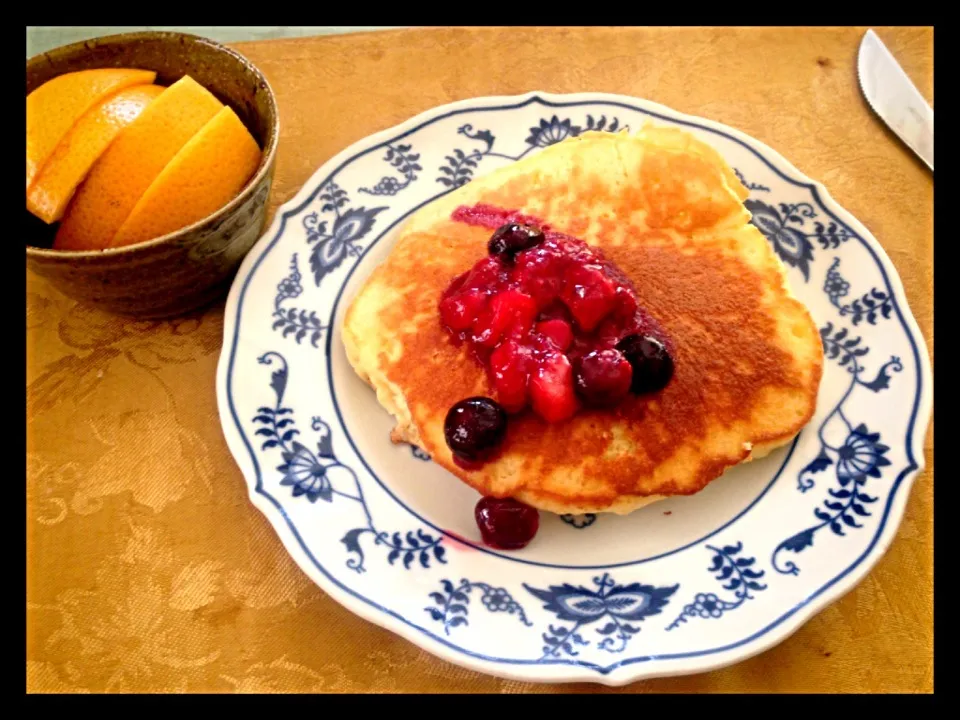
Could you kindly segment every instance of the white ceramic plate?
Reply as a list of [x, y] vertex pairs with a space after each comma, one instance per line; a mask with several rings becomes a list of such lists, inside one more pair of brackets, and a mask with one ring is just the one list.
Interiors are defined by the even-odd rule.
[[[442, 106], [358, 142], [325, 164], [278, 214], [268, 232], [245, 260], [229, 296], [217, 386], [223, 432], [248, 484], [252, 503], [266, 515], [295, 561], [319, 586], [350, 610], [449, 661], [488, 673], [532, 681], [594, 681], [616, 685], [644, 678], [704, 671], [745, 659], [784, 639], [821, 608], [851, 589], [883, 554], [896, 533], [913, 479], [923, 463], [922, 444], [930, 413], [931, 375], [926, 349], [891, 262], [867, 229], [776, 152], [736, 130], [643, 100], [606, 94], [538, 94], [482, 98]], [[540, 534], [523, 552], [497, 552], [482, 546], [473, 518], [476, 493], [411, 448], [390, 443], [391, 419], [347, 364], [339, 332], [345, 307], [373, 268], [387, 255], [403, 220], [425, 204], [473, 178], [584, 130], [636, 128], [647, 119], [687, 129], [717, 148], [748, 184], [754, 221], [789, 267], [790, 282], [821, 328], [827, 356], [816, 415], [797, 441], [768, 457], [731, 471], [695, 496], [660, 502], [628, 516], [542, 517]]]

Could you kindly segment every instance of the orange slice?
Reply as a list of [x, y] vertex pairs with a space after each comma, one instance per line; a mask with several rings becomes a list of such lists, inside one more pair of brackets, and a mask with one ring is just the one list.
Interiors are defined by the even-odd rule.
[[166, 88], [156, 85], [140, 85], [123, 90], [91, 109], [79, 119], [63, 138], [37, 176], [27, 195], [27, 209], [48, 224], [60, 219], [76, 188], [88, 173], [91, 167], [123, 128], [132, 122]]
[[68, 206], [54, 241], [54, 249], [75, 250], [106, 248], [140, 198], [157, 176], [190, 138], [224, 106], [217, 99], [188, 75], [164, 90], [130, 125], [123, 129], [94, 165]]
[[155, 80], [156, 72], [134, 69], [95, 69], [68, 73], [55, 77], [30, 93], [26, 99], [26, 185], [28, 190], [39, 172], [64, 136], [81, 116], [108, 96], [133, 85], [150, 84]]
[[117, 247], [155, 238], [189, 225], [210, 215], [238, 194], [257, 168], [261, 153], [257, 143], [231, 108], [225, 107], [190, 139], [156, 178], [137, 203], [111, 242], [109, 247]]

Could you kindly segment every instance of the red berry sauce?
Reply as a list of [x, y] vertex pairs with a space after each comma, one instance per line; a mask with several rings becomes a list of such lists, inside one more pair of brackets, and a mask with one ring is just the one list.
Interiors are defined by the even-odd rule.
[[466, 342], [479, 362], [487, 368], [499, 403], [509, 414], [531, 409], [549, 423], [561, 422], [573, 416], [581, 406], [611, 408], [627, 396], [631, 387], [631, 364], [615, 346], [630, 335], [650, 336], [664, 342], [664, 335], [641, 309], [632, 283], [598, 250], [571, 236], [556, 231], [538, 218], [484, 204], [460, 207], [451, 215], [453, 220], [498, 231], [490, 244], [491, 254], [480, 259], [472, 269], [454, 279], [441, 298], [439, 309], [442, 324], [457, 342]]
[[[581, 406], [611, 409], [629, 395], [659, 391], [669, 382], [674, 368], [667, 339], [655, 322], [642, 311], [630, 280], [599, 251], [576, 238], [556, 231], [537, 218], [480, 203], [472, 207], [459, 207], [451, 219], [494, 230], [487, 247], [489, 254], [477, 262], [472, 269], [454, 279], [439, 301], [440, 321], [457, 343], [465, 342], [489, 373], [497, 400], [480, 397], [465, 399], [452, 407], [445, 423], [445, 437], [457, 464], [471, 471], [494, 456], [507, 431], [508, 415], [530, 409], [550, 424], [571, 419]], [[511, 498], [483, 497], [476, 506], [475, 517], [485, 543], [496, 549], [521, 550], [534, 538], [539, 526], [538, 510]]]

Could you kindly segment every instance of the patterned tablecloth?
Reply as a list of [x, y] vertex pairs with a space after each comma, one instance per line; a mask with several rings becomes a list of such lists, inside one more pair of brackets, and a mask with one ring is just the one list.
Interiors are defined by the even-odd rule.
[[[211, 691], [512, 692], [597, 691], [593, 684], [560, 688], [500, 680], [457, 668], [354, 616], [326, 596], [298, 570], [263, 517], [248, 503], [245, 484], [221, 436], [213, 381], [221, 343], [223, 304], [175, 321], [152, 322], [115, 318], [72, 302], [41, 279], [27, 274], [27, 688], [31, 691]], [[634, 95], [729, 124], [772, 146], [818, 181], [873, 232], [894, 262], [924, 336], [932, 351], [933, 175], [873, 116], [858, 90], [854, 61], [863, 29], [430, 29], [240, 44], [236, 47], [265, 71], [278, 97], [282, 126], [272, 209], [291, 197], [318, 167], [348, 144], [434, 106], [471, 96], [592, 90]], [[914, 486], [899, 534], [887, 554], [857, 589], [824, 611], [781, 645], [737, 666], [697, 676], [642, 682], [618, 691], [930, 691], [932, 687], [932, 557], [933, 433], [924, 444], [927, 467]], [[932, 29], [877, 29], [926, 97], [932, 100]]]

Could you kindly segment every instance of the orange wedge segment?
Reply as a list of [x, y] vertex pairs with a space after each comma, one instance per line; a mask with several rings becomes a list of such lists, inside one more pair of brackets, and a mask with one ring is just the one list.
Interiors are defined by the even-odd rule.
[[140, 199], [111, 242], [110, 247], [117, 247], [155, 238], [189, 225], [210, 215], [238, 194], [257, 168], [261, 154], [258, 144], [231, 108], [225, 107], [191, 138], [156, 178]]
[[27, 208], [32, 213], [49, 224], [59, 220], [74, 192], [95, 162], [124, 127], [131, 123], [166, 88], [156, 85], [140, 85], [123, 90], [107, 99], [84, 114], [65, 135], [39, 173], [27, 195]]
[[190, 77], [186, 76], [163, 91], [130, 125], [123, 129], [95, 164], [67, 207], [54, 242], [54, 249], [73, 250], [101, 249], [107, 247], [138, 201], [156, 177], [191, 137], [224, 106], [213, 95]]
[[35, 178], [64, 136], [81, 116], [105, 98], [127, 87], [153, 83], [157, 74], [152, 71], [133, 69], [95, 69], [69, 73], [55, 77], [30, 93], [26, 99], [26, 185], [29, 190]]

